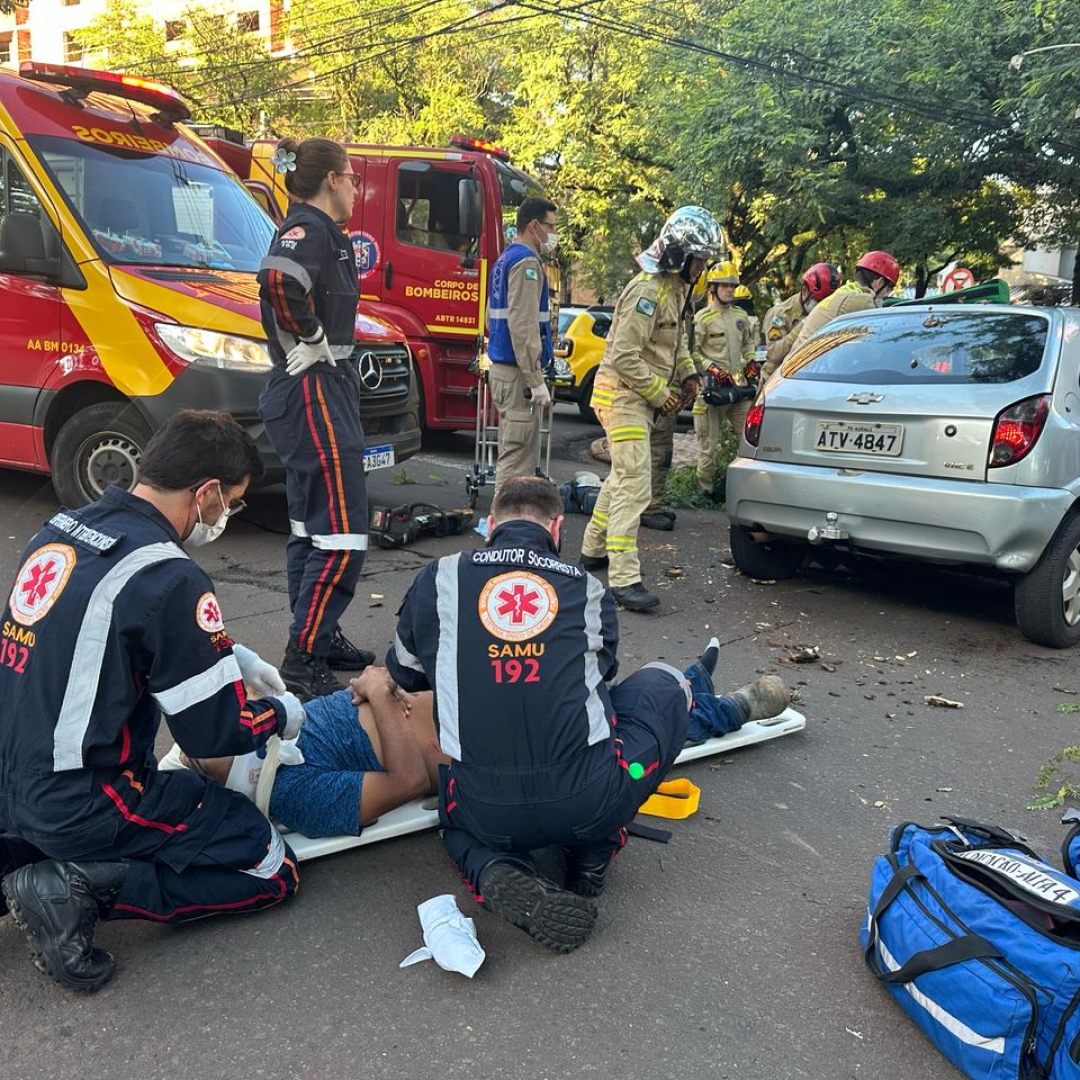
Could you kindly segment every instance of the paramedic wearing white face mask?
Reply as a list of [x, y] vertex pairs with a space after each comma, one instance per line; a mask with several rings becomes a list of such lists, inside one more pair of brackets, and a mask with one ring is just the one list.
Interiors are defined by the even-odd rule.
[[296, 737], [304, 711], [272, 666], [229, 638], [211, 579], [186, 551], [217, 536], [263, 468], [256, 445], [246, 431], [227, 413], [185, 410], [172, 417], [149, 442], [140, 460], [138, 482], [131, 492], [112, 487], [88, 507], [58, 511], [27, 545], [3, 614], [7, 660], [0, 664], [0, 864], [5, 901], [44, 971], [69, 989], [92, 992], [111, 978], [113, 958], [92, 943], [98, 917], [178, 922], [214, 914], [258, 911], [290, 896], [297, 886], [295, 860], [278, 833], [248, 799], [192, 771], [159, 772], [153, 746], [163, 718], [180, 747], [194, 759], [248, 754], [276, 735]]
[[523, 201], [516, 218], [517, 236], [499, 257], [492, 270], [487, 316], [488, 325], [489, 387], [500, 418], [495, 491], [509, 478], [534, 475], [538, 459], [540, 413], [551, 407], [551, 396], [544, 375], [554, 364], [549, 288], [540, 255], [551, 256], [557, 248], [556, 206], [543, 198], [530, 198]]

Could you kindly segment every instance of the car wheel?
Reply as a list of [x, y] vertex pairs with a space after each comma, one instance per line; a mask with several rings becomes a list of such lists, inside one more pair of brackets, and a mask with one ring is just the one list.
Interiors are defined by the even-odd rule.
[[99, 498], [110, 484], [129, 490], [135, 486], [139, 459], [150, 436], [149, 428], [131, 404], [122, 402], [105, 402], [88, 406], [78, 411], [63, 424], [53, 444], [50, 456], [53, 486], [61, 503], [69, 508], [77, 508]]
[[599, 420], [590, 405], [597, 368], [594, 367], [586, 376], [581, 385], [577, 401], [577, 405], [581, 416], [585, 419], [599, 425]]
[[776, 580], [792, 577], [801, 567], [807, 555], [807, 545], [799, 541], [776, 540], [766, 543], [759, 542], [752, 539], [752, 529], [732, 523], [729, 528], [729, 537], [731, 552], [736, 565], [742, 573], [751, 578]]
[[1024, 637], [1038, 644], [1056, 648], [1065, 648], [1080, 644], [1080, 513], [1073, 511], [1063, 520], [1035, 567], [1020, 579], [1016, 586], [1014, 604], [1017, 624]]

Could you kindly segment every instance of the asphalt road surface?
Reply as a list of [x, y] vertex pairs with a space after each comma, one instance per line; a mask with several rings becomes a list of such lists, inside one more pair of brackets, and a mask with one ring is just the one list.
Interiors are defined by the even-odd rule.
[[[677, 769], [703, 789], [699, 813], [673, 825], [670, 845], [633, 839], [612, 870], [594, 936], [572, 956], [554, 956], [470, 901], [433, 833], [414, 835], [305, 864], [301, 892], [292, 902], [263, 914], [169, 928], [134, 921], [103, 924], [98, 941], [118, 957], [115, 979], [95, 996], [73, 996], [35, 971], [11, 919], [0, 920], [0, 1077], [14, 1080], [129, 1076], [346, 1080], [394, 1078], [685, 1080], [689, 1079], [940, 1080], [957, 1076], [866, 972], [856, 938], [872, 863], [899, 821], [934, 822], [942, 813], [969, 816], [1024, 832], [1036, 849], [1052, 855], [1063, 833], [1055, 815], [1025, 812], [1039, 766], [1059, 748], [1077, 742], [1077, 719], [1057, 706], [1080, 699], [1077, 656], [1026, 644], [1011, 623], [1011, 591], [1001, 583], [913, 565], [811, 572], [773, 585], [755, 584], [731, 569], [723, 514], [683, 512], [673, 533], [643, 533], [645, 577], [664, 599], [658, 615], [622, 614], [622, 671], [654, 658], [687, 665], [713, 633], [723, 642], [718, 683], [731, 689], [763, 672], [777, 672], [799, 690], [806, 732]], [[283, 556], [287, 524], [281, 488], [257, 494], [220, 540], [197, 555], [215, 579], [230, 633], [277, 663], [289, 623]], [[416, 570], [431, 558], [483, 542], [473, 533], [390, 552], [373, 550], [344, 627], [354, 641], [382, 652], [392, 639], [395, 612]], [[372, 501], [462, 505], [472, 437], [446, 434], [428, 440], [422, 456], [371, 477]], [[422, 942], [415, 905], [446, 891], [474, 918], [488, 958], [472, 982], [428, 963], [400, 971], [397, 964]], [[0, 577], [11, 582], [22, 546], [56, 504], [46, 479], [0, 471]], [[596, 431], [561, 406], [556, 434], [556, 479], [572, 477]], [[563, 553], [577, 555], [585, 518], [571, 518]], [[931, 693], [964, 703], [954, 711], [924, 704]], [[796, 665], [788, 657], [812, 645], [822, 660]]]

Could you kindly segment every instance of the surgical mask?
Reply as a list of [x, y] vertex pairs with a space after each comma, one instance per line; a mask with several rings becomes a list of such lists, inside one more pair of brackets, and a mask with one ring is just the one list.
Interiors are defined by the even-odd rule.
[[223, 505], [223, 512], [214, 523], [205, 523], [201, 517], [201, 510], [196, 502], [198, 520], [189, 535], [184, 541], [185, 546], [192, 547], [200, 547], [217, 539], [224, 532], [229, 516], [229, 510], [224, 505], [224, 501], [220, 486], [218, 484], [218, 493]]
[[554, 230], [547, 233], [539, 248], [540, 252], [545, 255], [550, 255], [554, 253], [558, 245], [558, 234]]

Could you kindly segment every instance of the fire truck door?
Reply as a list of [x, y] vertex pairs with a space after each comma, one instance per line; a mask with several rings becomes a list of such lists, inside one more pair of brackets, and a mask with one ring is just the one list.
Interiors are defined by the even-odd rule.
[[465, 164], [398, 159], [391, 163], [393, 182], [393, 228], [388, 212], [382, 285], [384, 300], [415, 310], [431, 335], [458, 335], [464, 340], [483, 332], [481, 314], [486, 282], [486, 262], [479, 257], [479, 237], [468, 234], [477, 231], [478, 214], [474, 223], [463, 220], [462, 182], [471, 180], [470, 170]]

